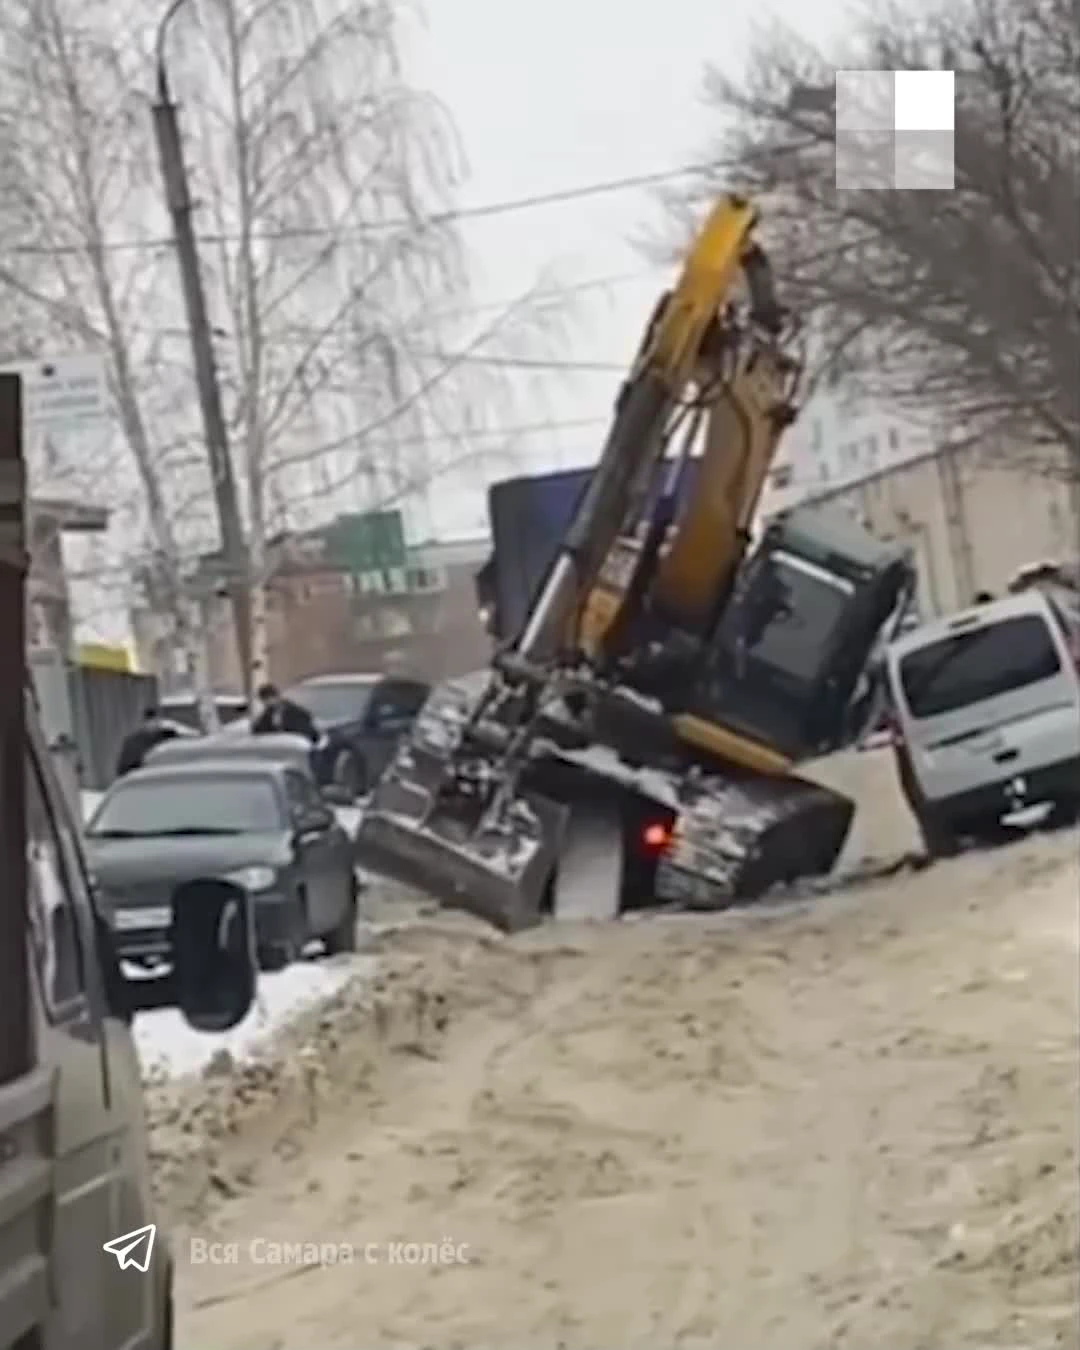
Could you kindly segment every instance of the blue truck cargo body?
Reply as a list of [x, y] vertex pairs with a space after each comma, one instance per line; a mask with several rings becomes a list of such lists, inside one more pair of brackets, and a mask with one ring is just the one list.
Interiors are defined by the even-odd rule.
[[514, 478], [491, 485], [488, 495], [488, 509], [493, 545], [493, 555], [484, 569], [480, 586], [482, 602], [492, 610], [492, 632], [500, 641], [515, 637], [523, 628], [533, 598], [552, 562], [594, 470], [590, 467]]

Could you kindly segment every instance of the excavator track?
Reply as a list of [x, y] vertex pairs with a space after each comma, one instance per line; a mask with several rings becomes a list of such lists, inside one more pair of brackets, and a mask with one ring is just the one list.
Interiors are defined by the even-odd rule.
[[852, 801], [814, 782], [797, 777], [774, 778], [764, 777], [726, 781], [718, 778], [702, 784], [700, 794], [678, 814], [669, 846], [658, 866], [655, 887], [657, 901], [697, 910], [715, 910], [759, 898], [774, 888], [805, 878], [821, 877], [831, 871], [843, 850], [855, 812]]

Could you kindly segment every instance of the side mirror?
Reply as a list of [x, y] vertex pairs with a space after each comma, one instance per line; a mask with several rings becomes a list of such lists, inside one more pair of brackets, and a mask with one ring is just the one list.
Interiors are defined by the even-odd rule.
[[245, 1018], [254, 1002], [258, 972], [253, 906], [249, 896], [226, 884], [202, 883], [185, 896], [182, 891], [175, 898], [172, 934], [173, 958], [173, 1000], [189, 1025], [201, 1032], [219, 1032], [231, 1029]]

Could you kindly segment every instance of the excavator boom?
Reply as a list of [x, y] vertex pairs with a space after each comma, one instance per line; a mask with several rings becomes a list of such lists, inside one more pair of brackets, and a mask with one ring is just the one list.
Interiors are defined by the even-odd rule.
[[662, 298], [644, 335], [634, 367], [621, 391], [612, 425], [592, 478], [515, 649], [516, 656], [531, 664], [553, 656], [574, 612], [580, 610], [618, 536], [640, 505], [667, 445], [670, 420], [691, 381], [700, 374], [708, 338], [716, 336], [718, 315], [742, 275], [750, 293], [750, 317], [763, 333], [775, 334], [782, 320], [763, 253], [753, 241], [757, 213], [745, 199], [729, 195], [715, 205], [687, 255], [674, 289]]

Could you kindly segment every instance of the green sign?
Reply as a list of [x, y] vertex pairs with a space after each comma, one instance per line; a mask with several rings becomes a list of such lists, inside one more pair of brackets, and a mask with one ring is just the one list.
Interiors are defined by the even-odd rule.
[[369, 573], [405, 567], [407, 553], [401, 511], [386, 510], [342, 515], [323, 530], [324, 555], [327, 562], [353, 574]]

